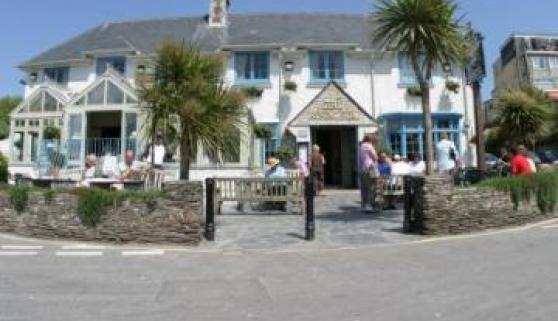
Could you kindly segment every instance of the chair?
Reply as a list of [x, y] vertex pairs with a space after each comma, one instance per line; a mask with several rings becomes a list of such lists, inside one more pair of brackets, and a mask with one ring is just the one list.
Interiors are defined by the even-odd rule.
[[162, 188], [164, 180], [164, 172], [159, 170], [149, 170], [144, 176], [144, 189], [145, 191], [154, 190], [162, 190]]

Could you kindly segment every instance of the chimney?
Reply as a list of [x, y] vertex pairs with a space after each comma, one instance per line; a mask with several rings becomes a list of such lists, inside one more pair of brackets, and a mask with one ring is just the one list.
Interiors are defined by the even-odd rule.
[[221, 28], [226, 27], [227, 23], [230, 4], [230, 0], [210, 0], [209, 23], [209, 27], [216, 27]]

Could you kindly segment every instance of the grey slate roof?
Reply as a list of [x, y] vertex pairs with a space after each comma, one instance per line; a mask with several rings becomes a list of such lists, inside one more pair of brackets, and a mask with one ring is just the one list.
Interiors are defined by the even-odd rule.
[[154, 53], [159, 43], [165, 39], [173, 39], [190, 43], [195, 43], [204, 50], [211, 51], [224, 47], [231, 46], [276, 44], [291, 46], [307, 44], [353, 44], [363, 49], [369, 49], [371, 28], [366, 15], [334, 14], [262, 14], [258, 15], [229, 15], [229, 26], [225, 30], [217, 28], [209, 28], [206, 21], [203, 17], [191, 17], [111, 23], [107, 23], [85, 32], [23, 63], [22, 67], [76, 59], [83, 59], [87, 52], [120, 50], [131, 51], [138, 51], [144, 54]]

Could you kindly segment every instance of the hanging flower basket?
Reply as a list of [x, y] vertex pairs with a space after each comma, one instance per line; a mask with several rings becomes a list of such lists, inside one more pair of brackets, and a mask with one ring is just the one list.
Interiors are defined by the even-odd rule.
[[286, 81], [284, 85], [284, 89], [288, 91], [293, 91], [294, 93], [297, 89], [297, 84], [295, 82], [291, 81]]
[[411, 87], [407, 88], [407, 95], [414, 97], [421, 97], [422, 95], [422, 90], [418, 87]]
[[254, 127], [254, 134], [256, 138], [261, 139], [267, 140], [272, 138], [272, 132], [270, 128], [266, 126], [260, 124], [256, 124]]
[[447, 81], [446, 82], [446, 88], [447, 90], [452, 92], [456, 94], [458, 93], [460, 88], [460, 84], [454, 81], [449, 80]]
[[261, 88], [255, 87], [251, 86], [253, 87], [246, 87], [241, 89], [242, 92], [248, 97], [257, 98], [261, 97], [263, 93], [263, 89]]

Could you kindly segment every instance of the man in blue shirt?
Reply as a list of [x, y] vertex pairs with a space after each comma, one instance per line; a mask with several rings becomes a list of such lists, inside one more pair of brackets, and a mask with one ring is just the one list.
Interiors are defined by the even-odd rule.
[[391, 176], [391, 162], [390, 160], [384, 152], [379, 153], [378, 166], [378, 170], [381, 177], [387, 177]]

